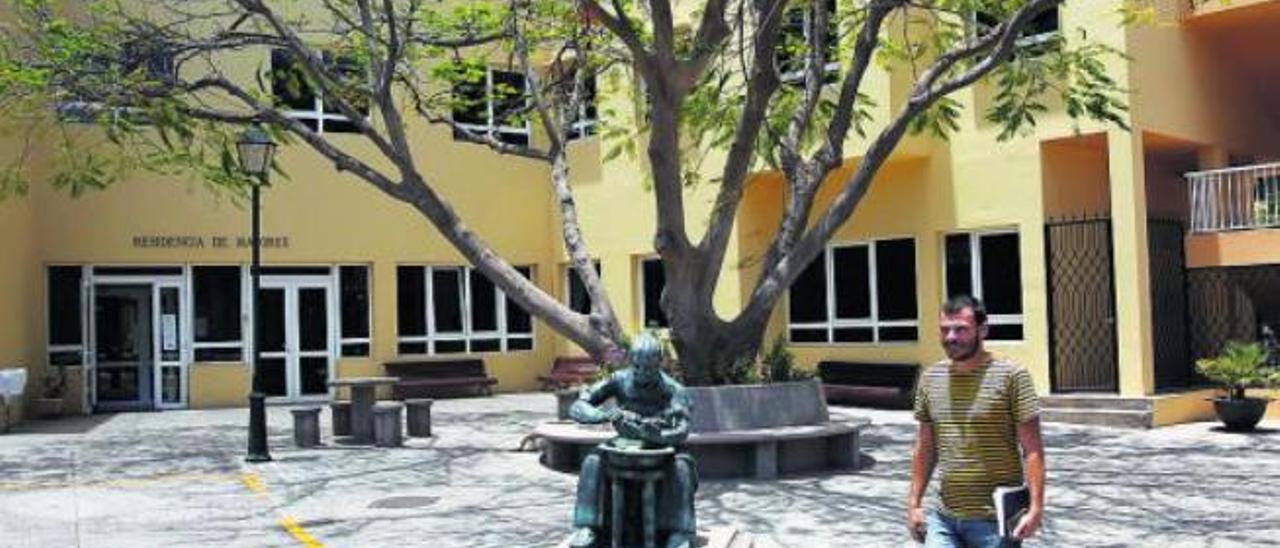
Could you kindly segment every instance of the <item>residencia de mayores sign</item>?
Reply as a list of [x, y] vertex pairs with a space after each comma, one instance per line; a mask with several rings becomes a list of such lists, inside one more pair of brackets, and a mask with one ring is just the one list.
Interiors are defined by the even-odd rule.
[[[250, 248], [252, 243], [252, 238], [244, 236], [212, 236], [190, 235], [137, 235], [132, 237], [132, 244], [133, 248], [156, 249], [197, 249]], [[286, 248], [290, 247], [289, 237], [285, 236], [261, 237], [261, 247], [266, 248]]]

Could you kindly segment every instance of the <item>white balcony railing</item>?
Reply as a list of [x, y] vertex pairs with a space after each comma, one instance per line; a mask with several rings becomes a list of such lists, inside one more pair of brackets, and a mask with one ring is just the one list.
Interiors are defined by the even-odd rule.
[[1189, 188], [1192, 232], [1211, 232], [1254, 229], [1270, 227], [1280, 227], [1280, 163], [1266, 164], [1186, 173]]

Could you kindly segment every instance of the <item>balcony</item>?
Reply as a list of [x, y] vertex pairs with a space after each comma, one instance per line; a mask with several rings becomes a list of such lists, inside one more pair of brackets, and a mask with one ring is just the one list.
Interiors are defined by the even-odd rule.
[[1192, 233], [1208, 233], [1280, 227], [1280, 163], [1264, 164], [1187, 173], [1191, 210], [1190, 229]]

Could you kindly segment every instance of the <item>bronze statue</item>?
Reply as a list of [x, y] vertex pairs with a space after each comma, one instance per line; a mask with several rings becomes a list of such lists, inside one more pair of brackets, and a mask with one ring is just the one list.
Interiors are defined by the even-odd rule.
[[[657, 528], [666, 539], [664, 546], [671, 548], [690, 547], [696, 535], [694, 504], [694, 494], [697, 488], [696, 466], [692, 457], [677, 449], [689, 434], [691, 405], [683, 386], [659, 369], [662, 353], [661, 343], [648, 332], [639, 334], [633, 341], [629, 353], [630, 366], [585, 389], [570, 409], [570, 418], [584, 424], [612, 423], [619, 437], [606, 443], [615, 451], [625, 451], [629, 447], [650, 449], [676, 448], [675, 458], [669, 458], [663, 470], [656, 513]], [[569, 541], [570, 546], [581, 548], [595, 546], [605, 524], [605, 473], [599, 448], [585, 458], [581, 466], [573, 523], [575, 530]], [[610, 397], [615, 400], [616, 407], [601, 408]]]

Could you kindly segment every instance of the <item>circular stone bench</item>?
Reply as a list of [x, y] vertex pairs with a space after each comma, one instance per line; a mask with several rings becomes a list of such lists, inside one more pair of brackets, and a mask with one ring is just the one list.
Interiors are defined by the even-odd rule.
[[[837, 469], [857, 469], [860, 463], [859, 434], [871, 421], [865, 418], [830, 418], [818, 381], [777, 384], [687, 388], [694, 407], [691, 433], [681, 448], [696, 458], [700, 476], [710, 478], [753, 477], [767, 479], [778, 475]], [[544, 439], [544, 464], [556, 470], [571, 471], [600, 443], [616, 435], [610, 425], [583, 425], [562, 420], [540, 424], [534, 433]]]

